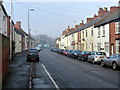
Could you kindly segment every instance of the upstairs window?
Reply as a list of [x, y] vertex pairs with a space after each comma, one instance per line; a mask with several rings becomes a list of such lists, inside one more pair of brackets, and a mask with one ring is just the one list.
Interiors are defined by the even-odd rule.
[[103, 37], [105, 37], [105, 26], [103, 26]]
[[93, 36], [93, 28], [91, 28], [91, 36]]
[[100, 38], [100, 26], [98, 29], [98, 38]]
[[82, 33], [83, 33], [83, 40], [84, 38], [84, 29]]
[[116, 22], [116, 34], [120, 34], [120, 22]]
[[86, 38], [87, 36], [87, 29], [86, 31]]

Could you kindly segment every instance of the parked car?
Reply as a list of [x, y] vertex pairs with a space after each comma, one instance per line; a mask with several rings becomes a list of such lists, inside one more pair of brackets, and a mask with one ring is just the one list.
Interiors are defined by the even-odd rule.
[[63, 54], [64, 49], [59, 49], [58, 52], [59, 54]]
[[37, 52], [41, 51], [41, 47], [37, 46], [36, 49], [39, 51]]
[[105, 52], [99, 51], [94, 51], [90, 53], [92, 54], [88, 56], [88, 60], [86, 61], [91, 62], [94, 64], [95, 63], [100, 63], [102, 59], [107, 57]]
[[68, 52], [67, 56], [70, 57], [73, 51], [74, 50], [68, 50]]
[[91, 53], [90, 51], [83, 51], [79, 54], [78, 58], [79, 60], [86, 61], [88, 60], [88, 56], [92, 54]]
[[27, 58], [27, 62], [39, 62], [39, 57], [38, 50], [36, 49], [31, 49], [28, 51]]
[[69, 50], [64, 50], [63, 53], [63, 55], [67, 56]]
[[71, 54], [71, 58], [77, 59], [81, 51], [79, 50], [73, 50], [73, 52]]
[[104, 67], [105, 66], [109, 66], [113, 68], [113, 69], [117, 69], [120, 65], [120, 54], [115, 54], [113, 55], [112, 55], [109, 57], [101, 60], [101, 66]]

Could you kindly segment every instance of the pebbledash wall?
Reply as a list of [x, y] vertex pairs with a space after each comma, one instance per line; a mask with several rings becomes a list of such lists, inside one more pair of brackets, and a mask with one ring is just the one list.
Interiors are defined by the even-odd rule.
[[1, 42], [0, 47], [0, 67], [2, 67], [2, 70], [0, 70], [1, 71], [3, 72], [1, 73], [0, 74], [1, 76], [0, 77], [2, 77], [2, 82], [7, 74], [9, 65], [9, 47], [10, 49], [9, 45], [10, 47], [9, 42], [10, 44], [9, 38], [1, 34], [0, 35], [0, 44]]

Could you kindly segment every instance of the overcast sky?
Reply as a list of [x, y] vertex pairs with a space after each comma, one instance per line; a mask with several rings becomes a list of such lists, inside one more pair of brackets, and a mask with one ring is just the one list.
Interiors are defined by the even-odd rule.
[[[47, 34], [47, 35], [52, 37], [55, 38], [60, 36], [63, 30], [65, 30], [69, 24], [72, 28], [75, 24], [79, 24], [83, 19], [86, 24], [86, 22], [85, 21], [87, 17], [93, 17], [95, 13], [96, 15], [100, 7], [108, 7], [108, 11], [110, 6], [114, 6], [118, 5], [118, 0], [99, 0], [99, 3], [98, 0], [62, 0], [44, 0], [44, 3], [43, 0], [29, 0], [30, 2], [23, 2], [28, 0], [13, 0], [13, 10], [12, 8], [13, 14], [12, 18], [15, 24], [17, 20], [22, 22], [22, 27], [27, 33], [28, 31], [28, 9], [34, 8], [34, 11], [31, 11], [30, 14], [30, 25], [31, 33], [35, 35], [42, 34]], [[10, 9], [10, 0], [4, 0], [4, 5], [9, 15]]]

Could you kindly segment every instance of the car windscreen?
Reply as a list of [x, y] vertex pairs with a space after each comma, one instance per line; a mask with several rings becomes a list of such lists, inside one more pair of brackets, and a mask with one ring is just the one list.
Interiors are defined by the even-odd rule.
[[37, 50], [35, 49], [30, 49], [29, 52], [37, 52]]
[[30, 50], [29, 55], [37, 55], [38, 53], [39, 52], [31, 51]]
[[120, 54], [118, 56], [120, 59]]
[[97, 55], [106, 55], [105, 52], [96, 52]]
[[84, 52], [85, 54], [90, 55], [91, 55], [91, 52]]
[[78, 54], [81, 52], [77, 50], [77, 51], [74, 52]]

